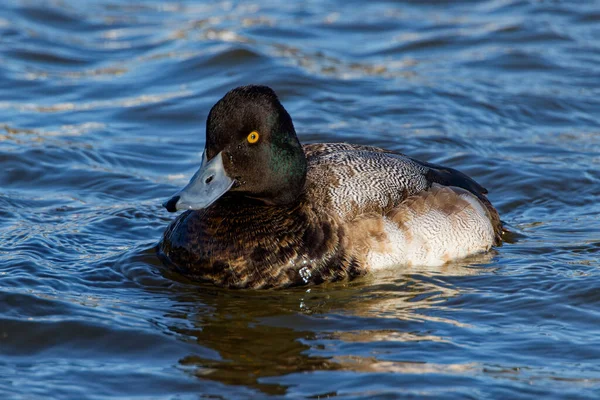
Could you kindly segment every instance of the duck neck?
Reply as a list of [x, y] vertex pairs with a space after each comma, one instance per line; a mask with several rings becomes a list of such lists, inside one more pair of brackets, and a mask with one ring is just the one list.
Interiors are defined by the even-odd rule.
[[303, 192], [306, 180], [307, 169], [308, 163], [304, 152], [295, 134], [291, 135], [278, 135], [278, 139], [273, 141], [270, 146], [269, 165], [269, 176], [263, 177], [270, 182], [264, 192], [247, 194], [248, 197], [258, 199], [269, 205], [288, 205], [296, 202]]

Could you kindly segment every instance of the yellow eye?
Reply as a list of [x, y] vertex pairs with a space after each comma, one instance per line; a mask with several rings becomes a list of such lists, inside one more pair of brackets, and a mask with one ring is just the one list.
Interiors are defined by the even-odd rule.
[[252, 131], [247, 137], [247, 141], [251, 144], [258, 142], [260, 136], [258, 132], [256, 131]]

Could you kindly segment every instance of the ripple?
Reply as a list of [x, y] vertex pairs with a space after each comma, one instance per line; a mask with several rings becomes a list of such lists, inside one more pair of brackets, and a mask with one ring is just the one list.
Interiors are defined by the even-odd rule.
[[[597, 7], [591, 3], [504, 1], [426, 1], [342, 3], [336, 0], [321, 2], [230, 2], [198, 3], [167, 1], [141, 3], [49, 1], [44, 4], [21, 0], [0, 6], [0, 56], [0, 228], [0, 398], [193, 398], [325, 397], [536, 398], [541, 397], [594, 398], [598, 387], [599, 251], [600, 148]], [[192, 282], [163, 266], [154, 247], [172, 217], [159, 204], [188, 179], [200, 163], [206, 116], [212, 105], [230, 88], [251, 82], [272, 85], [291, 114], [302, 142], [344, 141], [381, 146], [464, 171], [486, 186], [514, 238], [492, 252], [438, 268], [392, 268], [357, 280], [304, 288], [259, 292], [226, 290]]]

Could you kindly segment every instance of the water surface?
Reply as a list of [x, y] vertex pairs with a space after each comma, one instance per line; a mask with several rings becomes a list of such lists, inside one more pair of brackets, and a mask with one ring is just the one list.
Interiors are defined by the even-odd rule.
[[[0, 397], [4, 399], [92, 399], [123, 398], [164, 399], [296, 397], [389, 398], [597, 398], [600, 393], [600, 25], [599, 1], [390, 1], [230, 2], [77, 0], [15, 1], [0, 4], [0, 327]], [[249, 83], [268, 84], [278, 92], [303, 142], [345, 141], [380, 146], [463, 170], [489, 189], [491, 199], [518, 239], [491, 253], [436, 269], [398, 268], [352, 281], [307, 288], [256, 292], [224, 290], [191, 282], [164, 269], [153, 248], [173, 216], [160, 207], [161, 202], [185, 184], [200, 163], [206, 115], [213, 104], [230, 88]]]

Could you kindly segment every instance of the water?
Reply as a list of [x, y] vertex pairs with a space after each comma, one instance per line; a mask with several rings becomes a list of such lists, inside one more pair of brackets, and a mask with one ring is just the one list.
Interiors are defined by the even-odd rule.
[[[172, 399], [273, 397], [470, 398], [597, 398], [600, 394], [600, 41], [600, 2], [499, 0], [442, 2], [400, 1], [229, 2], [77, 0], [17, 0], [0, 4], [0, 348], [0, 397], [4, 399], [98, 399], [115, 398]], [[183, 185], [199, 165], [207, 111], [230, 88], [250, 82], [272, 85], [289, 111], [303, 142], [345, 141], [381, 146], [465, 171], [490, 190], [490, 198], [514, 233], [513, 240], [490, 254], [435, 269], [396, 269], [352, 281], [307, 288], [256, 292], [224, 290], [191, 282], [164, 269], [153, 249], [172, 217], [159, 204]]]

